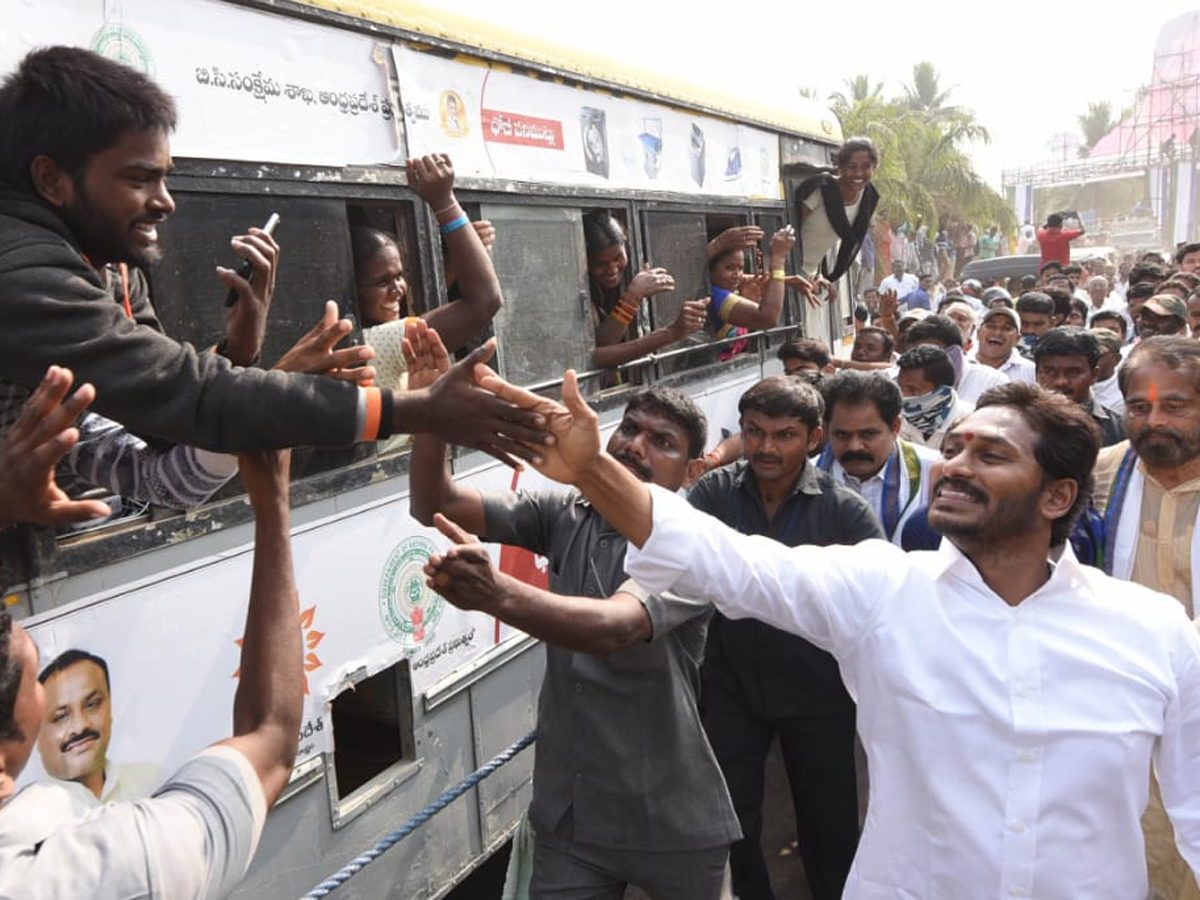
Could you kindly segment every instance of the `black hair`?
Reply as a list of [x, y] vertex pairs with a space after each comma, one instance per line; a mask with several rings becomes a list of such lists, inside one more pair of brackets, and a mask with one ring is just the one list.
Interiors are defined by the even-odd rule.
[[801, 420], [810, 430], [816, 429], [822, 422], [824, 403], [821, 395], [814, 386], [805, 380], [778, 375], [761, 380], [742, 395], [738, 403], [739, 416], [743, 416], [748, 411], [756, 411], [769, 418], [790, 417]]
[[837, 405], [854, 406], [869, 403], [875, 407], [881, 419], [890, 426], [901, 414], [903, 399], [898, 385], [880, 372], [864, 372], [852, 370], [844, 370], [824, 380], [821, 387], [825, 403], [825, 419], [828, 424]]
[[867, 152], [875, 166], [880, 163], [880, 154], [875, 144], [870, 138], [863, 136], [852, 136], [846, 140], [836, 152], [834, 156], [834, 165], [841, 166], [847, 164], [852, 156], [858, 152]]
[[1069, 310], [1079, 312], [1084, 322], [1086, 323], [1087, 317], [1091, 308], [1089, 303], [1076, 296], [1071, 296], [1069, 300]]
[[640, 391], [629, 400], [625, 412], [646, 411], [660, 415], [680, 426], [687, 436], [689, 460], [701, 457], [707, 440], [707, 421], [704, 414], [691, 398], [676, 389], [662, 386], [653, 386]]
[[905, 334], [906, 346], [912, 347], [923, 340], [931, 338], [939, 341], [947, 347], [954, 346], [962, 346], [963, 342], [962, 334], [957, 324], [948, 317], [940, 315], [935, 315], [926, 317], [912, 326]]
[[1068, 512], [1054, 521], [1051, 528], [1051, 546], [1060, 546], [1068, 540], [1075, 520], [1091, 499], [1093, 487], [1093, 473], [1100, 445], [1099, 429], [1092, 417], [1083, 407], [1064, 396], [1045, 390], [1030, 382], [1010, 382], [986, 390], [975, 403], [976, 410], [996, 406], [1012, 407], [1020, 414], [1035, 434], [1034, 457], [1043, 472], [1044, 481], [1070, 479], [1077, 483], [1077, 496]]
[[882, 339], [884, 352], [890, 357], [894, 349], [895, 342], [891, 333], [885, 329], [877, 326], [866, 326], [861, 329], [855, 337], [855, 341], [864, 334], [877, 335]]
[[804, 360], [815, 364], [822, 369], [830, 364], [831, 358], [827, 345], [819, 339], [804, 338], [782, 344], [777, 351], [777, 358], [782, 361], [793, 359]]
[[896, 363], [901, 371], [920, 369], [925, 380], [937, 386], [954, 386], [956, 374], [950, 358], [942, 348], [929, 345], [922, 345], [905, 352]]
[[1056, 227], [1061, 228], [1063, 225], [1063, 215], [1056, 213], [1054, 213], [1047, 216], [1046, 227]]
[[628, 248], [628, 240], [625, 230], [619, 221], [606, 211], [595, 211], [583, 216], [583, 225], [586, 253], [589, 260], [595, 259], [598, 255], [612, 247], [619, 245]]
[[1047, 272], [1052, 270], [1060, 273], [1063, 272], [1063, 265], [1056, 260], [1050, 260], [1040, 265], [1038, 272], [1039, 276], [1044, 276]]
[[1055, 304], [1049, 295], [1040, 291], [1029, 291], [1019, 296], [1015, 307], [1018, 313], [1024, 312], [1032, 314], [1041, 314], [1049, 316], [1053, 316], [1055, 312]]
[[1089, 324], [1094, 330], [1098, 321], [1113, 321], [1118, 323], [1122, 337], [1126, 337], [1128, 332], [1128, 324], [1123, 316], [1117, 310], [1109, 309], [1101, 309], [1092, 314]]
[[869, 311], [866, 305], [862, 304], [856, 304], [853, 314], [855, 321], [864, 323], [868, 321], [869, 317]]
[[1128, 385], [1134, 370], [1141, 365], [1160, 365], [1173, 371], [1182, 371], [1188, 378], [1194, 389], [1200, 392], [1200, 341], [1190, 337], [1175, 335], [1162, 335], [1143, 339], [1133, 350], [1118, 370], [1118, 385], [1123, 396], [1127, 393]]
[[356, 270], [361, 268], [370, 258], [389, 245], [395, 247], [400, 254], [403, 262], [403, 253], [395, 237], [383, 231], [368, 226], [356, 225], [351, 228], [350, 234], [353, 263]]
[[1095, 368], [1098, 363], [1101, 353], [1099, 345], [1094, 336], [1085, 328], [1074, 326], [1061, 326], [1049, 330], [1038, 339], [1033, 351], [1035, 365], [1040, 363], [1043, 358], [1050, 357], [1080, 356], [1088, 359], [1090, 368]]
[[1069, 316], [1071, 308], [1071, 300], [1074, 294], [1069, 290], [1051, 285], [1044, 288], [1044, 293], [1050, 298], [1053, 305], [1053, 315], [1061, 321], [1064, 321]]
[[176, 109], [172, 99], [147, 77], [134, 69], [80, 48], [57, 46], [32, 51], [0, 85], [0, 180], [19, 190], [36, 192], [30, 167], [37, 156], [47, 156], [77, 181], [91, 157], [117, 144], [126, 132], [159, 131], [169, 134], [176, 126]]
[[15, 656], [14, 637], [11, 614], [0, 606], [0, 741], [25, 741], [26, 737], [15, 721], [15, 710], [24, 668]]
[[1130, 286], [1135, 285], [1144, 280], [1157, 284], [1166, 279], [1167, 275], [1165, 270], [1160, 263], [1152, 261], [1143, 261], [1136, 264], [1130, 269], [1127, 281]]
[[1126, 299], [1127, 303], [1136, 300], [1145, 300], [1155, 295], [1158, 291], [1158, 282], [1138, 282], [1130, 285], [1126, 292]]
[[98, 666], [103, 672], [106, 687], [111, 691], [111, 687], [107, 662], [101, 657], [80, 649], [68, 649], [60, 654], [45, 667], [41, 671], [38, 676], [39, 682], [43, 684], [53, 675], [81, 662], [90, 662]]
[[1196, 242], [1189, 242], [1180, 245], [1176, 250], [1172, 258], [1177, 265], [1182, 264], [1184, 257], [1192, 253], [1200, 252], [1200, 243]]

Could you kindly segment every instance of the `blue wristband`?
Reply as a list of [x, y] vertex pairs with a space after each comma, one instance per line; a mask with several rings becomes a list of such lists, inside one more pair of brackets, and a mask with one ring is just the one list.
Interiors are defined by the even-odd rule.
[[441, 233], [445, 235], [453, 232], [469, 224], [469, 220], [465, 213], [461, 213], [458, 217], [439, 226]]

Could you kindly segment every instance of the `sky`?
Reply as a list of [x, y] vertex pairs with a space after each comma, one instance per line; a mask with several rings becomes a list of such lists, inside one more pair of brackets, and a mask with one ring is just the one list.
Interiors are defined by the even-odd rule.
[[489, 6], [474, 0], [437, 0], [437, 6], [653, 69], [661, 69], [701, 85], [715, 84], [784, 105], [806, 87], [822, 98], [844, 87], [844, 80], [861, 73], [884, 85], [884, 96], [902, 94], [915, 63], [928, 59], [938, 68], [942, 89], [951, 89], [949, 103], [969, 108], [993, 136], [991, 145], [969, 147], [977, 172], [999, 190], [1002, 170], [1052, 160], [1055, 135], [1079, 132], [1076, 117], [1086, 112], [1089, 102], [1110, 101], [1115, 115], [1131, 102], [1136, 88], [1151, 81], [1155, 43], [1162, 28], [1179, 14], [1200, 10], [1200, 1], [1143, 0], [1124, 6], [1077, 2], [969, 3], [928, 0], [921, 4], [858, 0], [854, 3], [765, 0], [747, 5], [693, 4], [691, 17], [679, 12], [690, 6], [661, 0], [604, 0], [585, 21], [585, 5], [533, 0], [500, 0]]

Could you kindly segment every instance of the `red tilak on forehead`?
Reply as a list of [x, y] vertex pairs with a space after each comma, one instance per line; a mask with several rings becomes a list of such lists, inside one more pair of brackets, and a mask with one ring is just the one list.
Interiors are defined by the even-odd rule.
[[1152, 381], [1148, 387], [1147, 394], [1147, 400], [1152, 403], [1157, 402], [1159, 395], [1159, 391], [1156, 382]]
[[970, 431], [963, 432], [963, 437], [965, 441], [969, 442], [974, 440], [976, 436], [974, 432]]

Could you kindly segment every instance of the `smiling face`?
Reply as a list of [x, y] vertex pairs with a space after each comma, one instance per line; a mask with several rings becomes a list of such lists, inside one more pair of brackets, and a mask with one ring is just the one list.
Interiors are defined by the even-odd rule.
[[116, 144], [93, 156], [75, 177], [60, 175], [61, 192], [54, 199], [43, 193], [58, 209], [93, 265], [124, 262], [140, 267], [150, 266], [161, 258], [157, 226], [175, 210], [175, 204], [166, 187], [166, 179], [172, 165], [167, 134], [157, 130], [126, 132]]
[[989, 545], [1028, 533], [1031, 523], [1039, 520], [1045, 476], [1034, 456], [1035, 433], [1017, 410], [1011, 407], [993, 406], [976, 411], [948, 433], [942, 445], [942, 459], [931, 468], [931, 497], [928, 515], [929, 525], [964, 549]]
[[717, 257], [710, 265], [710, 281], [713, 285], [735, 293], [740, 287], [744, 270], [744, 253], [740, 250], [728, 252]]
[[46, 772], [55, 778], [102, 785], [107, 749], [111, 735], [112, 720], [109, 690], [103, 670], [89, 659], [74, 663], [50, 675], [44, 684], [46, 700], [44, 721], [38, 739], [38, 749]]
[[876, 166], [868, 151], [862, 150], [851, 153], [847, 159], [837, 167], [837, 176], [840, 183], [852, 189], [855, 194], [861, 191], [872, 179]]
[[988, 317], [979, 327], [976, 353], [979, 360], [990, 365], [997, 366], [1008, 360], [1020, 337], [1020, 331], [1014, 322], [1005, 314]]
[[624, 244], [617, 243], [600, 252], [595, 258], [589, 260], [589, 272], [591, 276], [600, 287], [607, 291], [613, 291], [620, 287], [623, 275], [628, 265], [628, 257]]
[[627, 411], [608, 443], [608, 452], [643, 482], [650, 482], [671, 490], [678, 490], [686, 479], [689, 459], [688, 448], [688, 436], [683, 426], [671, 419], [648, 408]]
[[371, 326], [399, 319], [407, 294], [408, 288], [398, 247], [392, 243], [386, 243], [368, 258], [356, 273], [356, 279], [360, 313], [364, 325]]

